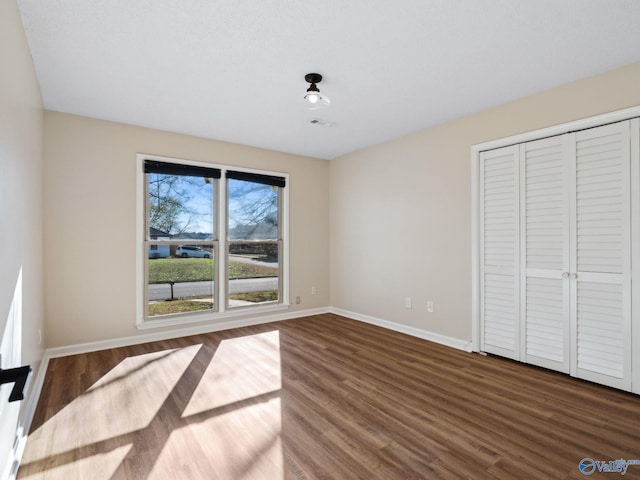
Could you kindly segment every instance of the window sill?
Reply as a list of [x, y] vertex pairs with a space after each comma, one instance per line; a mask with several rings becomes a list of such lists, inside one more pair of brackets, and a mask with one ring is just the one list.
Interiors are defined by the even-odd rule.
[[231, 318], [244, 317], [288, 310], [291, 304], [271, 304], [273, 305], [239, 307], [223, 312], [192, 314], [176, 315], [169, 318], [155, 319], [139, 321], [135, 324], [138, 330], [147, 330], [166, 327], [191, 325], [194, 324], [211, 323], [219, 320]]

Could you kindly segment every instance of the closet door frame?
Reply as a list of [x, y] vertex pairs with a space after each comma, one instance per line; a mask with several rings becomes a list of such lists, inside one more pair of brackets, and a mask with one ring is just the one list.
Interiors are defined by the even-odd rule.
[[[630, 204], [631, 222], [631, 321], [631, 391], [640, 395], [640, 267], [640, 222], [640, 182], [631, 181], [630, 190], [631, 206]], [[636, 117], [630, 120], [630, 175], [631, 179], [640, 179], [640, 119]]]
[[[631, 164], [630, 168], [632, 181], [631, 188], [631, 265], [640, 265], [640, 185], [640, 166], [637, 159], [640, 154], [639, 136], [640, 132], [640, 106], [625, 109], [527, 132], [474, 145], [471, 148], [471, 240], [472, 274], [471, 351], [480, 352], [481, 316], [481, 281], [480, 246], [480, 211], [481, 207], [480, 186], [480, 152], [572, 132], [631, 119]], [[631, 341], [632, 345], [631, 364], [640, 367], [640, 303], [640, 268], [636, 268], [632, 270], [631, 303], [632, 310], [631, 325]], [[640, 395], [640, 368], [634, 368], [631, 373], [631, 391]]]

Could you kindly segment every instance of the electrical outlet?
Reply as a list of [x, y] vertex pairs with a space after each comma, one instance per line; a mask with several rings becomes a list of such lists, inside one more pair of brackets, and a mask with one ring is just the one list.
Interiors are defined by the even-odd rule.
[[295, 301], [296, 304], [300, 304], [301, 302], [301, 298], [300, 296], [296, 296]]
[[434, 302], [432, 301], [428, 301], [427, 304], [427, 310], [429, 313], [433, 313], [434, 311]]
[[405, 307], [409, 309], [412, 308], [412, 301], [411, 297], [405, 297]]
[[316, 295], [317, 294], [317, 290], [315, 286], [312, 286], [311, 289], [311, 293], [312, 295]]

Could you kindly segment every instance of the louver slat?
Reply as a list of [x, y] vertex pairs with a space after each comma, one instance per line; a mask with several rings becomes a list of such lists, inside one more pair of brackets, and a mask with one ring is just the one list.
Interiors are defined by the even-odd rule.
[[[566, 205], [564, 193], [566, 189], [566, 179], [561, 139], [556, 139], [555, 143], [550, 144], [549, 141], [537, 142], [530, 142], [525, 153], [525, 170], [526, 240], [526, 268], [559, 270], [563, 268], [564, 239], [564, 229], [567, 222], [566, 213]], [[537, 175], [539, 165], [544, 165], [548, 170], [554, 173], [551, 175]], [[541, 148], [535, 148], [539, 143]]]
[[578, 327], [577, 331], [578, 355], [578, 368], [617, 378], [622, 378], [624, 361], [623, 314], [623, 292], [622, 285], [578, 282], [578, 306], [577, 313]]
[[555, 279], [531, 278], [527, 279], [526, 294], [526, 348], [527, 354], [553, 361], [562, 363], [564, 359], [564, 328], [563, 295], [562, 280]]
[[625, 147], [621, 133], [616, 132], [593, 138], [579, 139], [576, 144], [576, 207], [577, 271], [623, 274], [623, 256], [621, 252], [625, 237], [625, 187], [624, 182], [628, 182], [628, 177], [625, 173], [623, 160]]

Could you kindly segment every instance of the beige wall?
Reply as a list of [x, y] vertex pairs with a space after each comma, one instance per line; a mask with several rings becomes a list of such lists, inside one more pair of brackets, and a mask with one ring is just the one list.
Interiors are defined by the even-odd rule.
[[[15, 0], [2, 0], [0, 4], [0, 109], [0, 272], [0, 352], [2, 356], [2, 369], [30, 363], [36, 375], [43, 353], [38, 333], [43, 327], [42, 246], [42, 150], [41, 146], [43, 114], [39, 90]], [[24, 422], [24, 407], [32, 400], [29, 389], [25, 402], [7, 403], [9, 393], [13, 385], [6, 385], [0, 391], [0, 477], [12, 461], [10, 457], [17, 425]]]
[[[142, 153], [289, 173], [290, 211], [290, 292], [292, 300], [301, 295], [301, 304], [292, 306], [291, 311], [329, 306], [329, 249], [328, 245], [329, 203], [327, 198], [329, 166], [326, 161], [291, 155], [237, 145], [52, 112], [45, 112], [45, 222], [45, 265], [46, 277], [47, 347], [54, 347], [140, 335], [135, 327], [136, 285], [136, 153]], [[317, 287], [318, 294], [311, 295], [311, 286]]]
[[[473, 144], [640, 104], [640, 63], [598, 76], [580, 81], [345, 156], [329, 162], [192, 137], [51, 112], [45, 113], [45, 245], [47, 346], [53, 347], [139, 335], [135, 323], [135, 155], [140, 152], [216, 163], [287, 172], [291, 175], [291, 298], [301, 295], [302, 303], [291, 311], [331, 306], [464, 340], [471, 340], [470, 177], [470, 149]], [[435, 301], [435, 313], [427, 314], [425, 302]], [[413, 297], [413, 309], [403, 307], [406, 296]], [[311, 286], [318, 287], [318, 295], [310, 295]]]
[[[634, 64], [599, 76], [583, 80], [383, 144], [338, 158], [331, 162], [331, 305], [335, 307], [467, 341], [471, 341], [471, 241], [470, 148], [475, 144], [640, 104], [640, 64]], [[427, 300], [434, 300], [435, 313], [426, 313]], [[405, 309], [405, 296], [413, 297], [413, 309]]]

